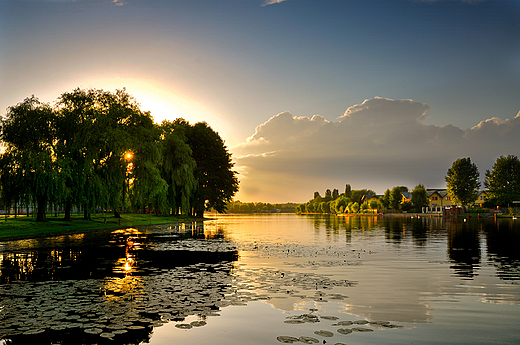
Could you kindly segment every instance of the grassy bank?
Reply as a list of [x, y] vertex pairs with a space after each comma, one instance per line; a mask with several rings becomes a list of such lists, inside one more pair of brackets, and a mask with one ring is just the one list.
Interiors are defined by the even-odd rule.
[[46, 236], [58, 234], [75, 233], [80, 233], [124, 227], [135, 227], [156, 224], [164, 224], [188, 221], [194, 221], [194, 219], [186, 217], [160, 216], [141, 214], [123, 214], [120, 218], [116, 218], [112, 215], [108, 214], [96, 214], [89, 220], [84, 220], [82, 215], [73, 215], [71, 221], [67, 221], [63, 220], [63, 215], [58, 215], [57, 217], [48, 215], [46, 222], [36, 222], [32, 216], [28, 217], [19, 215], [15, 218], [14, 216], [0, 216], [0, 240], [4, 240], [31, 237]]

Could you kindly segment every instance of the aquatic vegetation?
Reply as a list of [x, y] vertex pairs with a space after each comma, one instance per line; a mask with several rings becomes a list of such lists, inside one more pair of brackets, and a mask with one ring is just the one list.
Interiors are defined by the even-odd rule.
[[319, 331], [315, 331], [314, 334], [325, 337], [331, 337], [335, 334], [333, 332], [325, 330], [317, 330]]
[[[66, 279], [65, 271], [78, 270], [73, 266], [34, 266], [35, 270], [45, 271], [43, 281], [18, 280], [10, 278], [9, 283], [0, 285], [0, 339], [8, 339], [14, 343], [31, 341], [35, 337], [46, 337], [50, 339], [73, 339], [86, 344], [94, 344], [107, 339], [119, 344], [147, 342], [153, 329], [173, 321], [177, 329], [186, 331], [207, 325], [210, 316], [219, 316], [222, 309], [231, 306], [246, 306], [250, 302], [291, 298], [318, 305], [348, 299], [343, 290], [355, 286], [357, 282], [346, 279], [337, 279], [314, 272], [283, 270], [270, 267], [252, 267], [236, 263], [238, 247], [249, 247], [243, 243], [235, 243], [219, 237], [201, 240], [191, 237], [199, 235], [182, 228], [175, 229], [155, 227], [141, 232], [115, 231], [109, 244], [123, 249], [123, 258], [104, 257], [105, 249], [99, 251], [100, 259], [85, 271], [88, 275]], [[319, 308], [308, 308], [309, 312], [287, 317], [283, 322], [291, 329], [296, 325], [321, 323], [321, 327], [338, 326], [336, 337], [353, 332], [370, 332], [373, 328], [400, 328], [385, 321], [347, 320], [340, 321], [337, 315], [319, 315]], [[261, 249], [270, 254], [284, 255], [287, 248], [296, 257], [309, 254], [339, 256], [339, 266], [353, 262], [343, 258], [353, 253], [332, 248], [317, 249], [310, 246], [278, 245]], [[276, 338], [281, 343], [299, 342], [308, 344], [319, 343], [317, 338], [300, 335], [295, 336], [282, 335]], [[305, 267], [335, 266], [334, 260], [303, 263]], [[318, 336], [328, 338], [335, 336], [333, 331], [320, 329], [313, 332]], [[184, 321], [192, 315], [199, 319], [191, 322]], [[352, 325], [368, 327], [343, 328]]]

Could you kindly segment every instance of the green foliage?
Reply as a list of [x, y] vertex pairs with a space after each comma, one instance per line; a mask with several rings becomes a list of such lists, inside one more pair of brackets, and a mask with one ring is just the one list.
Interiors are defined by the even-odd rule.
[[407, 200], [406, 200], [402, 202], [400, 206], [402, 210], [407, 212], [411, 210], [414, 207], [412, 202]]
[[332, 193], [330, 189], [327, 189], [325, 193], [325, 197], [324, 200], [327, 201], [327, 202], [332, 200]]
[[391, 197], [391, 193], [390, 189], [386, 189], [386, 190], [383, 197], [380, 198], [381, 203], [384, 209], [388, 209], [390, 206]]
[[190, 198], [196, 190], [198, 183], [195, 175], [196, 163], [192, 156], [192, 151], [187, 142], [187, 139], [184, 134], [184, 130], [179, 121], [175, 123], [164, 121], [161, 126], [163, 139], [162, 142], [162, 159], [160, 164], [161, 176], [168, 183], [167, 200], [168, 209], [171, 209], [174, 215], [181, 214], [188, 214], [190, 211]]
[[52, 108], [47, 104], [41, 102], [33, 96], [14, 106], [8, 107], [7, 118], [2, 118], [1, 139], [5, 146], [5, 150], [0, 160], [2, 176], [2, 188], [3, 194], [2, 198], [5, 204], [10, 205], [14, 202], [21, 202], [27, 204], [35, 202], [37, 206], [37, 221], [45, 221], [45, 213], [48, 201], [56, 194], [57, 182], [57, 166], [54, 141], [54, 114]]
[[204, 122], [199, 122], [192, 126], [186, 126], [186, 133], [187, 141], [192, 151], [194, 159], [196, 163], [195, 176], [198, 182], [197, 188], [191, 197], [190, 202], [192, 210], [192, 215], [201, 217], [203, 214], [204, 210], [214, 209], [220, 212], [226, 212], [226, 203], [232, 200], [232, 198], [238, 190], [238, 180], [236, 176], [236, 172], [231, 169], [234, 165], [231, 159], [231, 155], [228, 151], [221, 137]]
[[227, 203], [227, 212], [232, 213], [295, 213], [302, 213], [306, 212], [305, 204], [286, 203], [275, 203], [275, 204], [259, 202], [243, 202], [234, 200]]
[[428, 198], [427, 191], [423, 185], [419, 183], [412, 191], [412, 197], [411, 201], [413, 205], [413, 208], [417, 210], [422, 210], [422, 208], [428, 206], [429, 203]]
[[348, 198], [351, 198], [352, 192], [351, 186], [350, 184], [346, 184], [345, 189], [344, 195]]
[[391, 190], [390, 194], [389, 207], [394, 210], [399, 210], [400, 208], [401, 202], [402, 200], [401, 187], [397, 186]]
[[511, 206], [513, 201], [520, 201], [520, 162], [519, 157], [512, 155], [498, 157], [492, 170], [487, 170], [485, 174], [485, 186], [487, 189], [487, 194], [486, 199], [494, 206]]
[[376, 199], [371, 199], [369, 203], [370, 209], [377, 209], [381, 208], [381, 204], [380, 200]]
[[448, 169], [445, 179], [447, 183], [447, 194], [458, 204], [465, 206], [472, 204], [478, 198], [478, 189], [480, 188], [479, 173], [477, 166], [471, 162], [471, 158], [462, 158], [455, 161], [450, 169]]
[[156, 213], [172, 210], [174, 214], [183, 213], [201, 216], [205, 209], [212, 208], [222, 211], [238, 189], [238, 181], [232, 169], [231, 157], [219, 135], [203, 122], [192, 126], [182, 119], [159, 126], [155, 125], [149, 112], [142, 112], [134, 99], [123, 90], [117, 90], [113, 93], [94, 89], [86, 90], [76, 89], [60, 96], [54, 109], [33, 96], [8, 109], [7, 116], [1, 119], [0, 138], [5, 149], [0, 156], [0, 185], [2, 202], [9, 208], [24, 205], [36, 204], [38, 211], [37, 220], [45, 220], [48, 202], [63, 207], [65, 219], [70, 221], [72, 208], [83, 209], [84, 219], [90, 219], [96, 209], [112, 209], [116, 217], [130, 206], [143, 210], [155, 209]]

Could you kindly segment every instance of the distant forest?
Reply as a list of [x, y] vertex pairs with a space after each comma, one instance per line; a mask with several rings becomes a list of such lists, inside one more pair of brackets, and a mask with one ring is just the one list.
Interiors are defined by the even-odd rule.
[[247, 202], [235, 201], [231, 201], [226, 204], [228, 213], [293, 213], [296, 211], [296, 207], [300, 204], [294, 203], [290, 203], [274, 204], [259, 202]]

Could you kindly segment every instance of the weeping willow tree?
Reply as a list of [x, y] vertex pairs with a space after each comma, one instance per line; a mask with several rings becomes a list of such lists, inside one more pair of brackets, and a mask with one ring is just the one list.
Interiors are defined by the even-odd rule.
[[161, 125], [162, 133], [162, 159], [160, 164], [161, 170], [161, 175], [168, 185], [167, 198], [168, 207], [173, 215], [182, 214], [189, 214], [190, 206], [190, 199], [197, 187], [197, 181], [194, 174], [196, 163], [192, 156], [192, 152], [191, 147], [187, 144], [183, 126], [187, 124], [183, 119], [179, 119], [175, 122], [164, 121]]
[[141, 111], [138, 103], [124, 89], [111, 92], [93, 89], [83, 90], [79, 88], [62, 94], [53, 107], [32, 97], [17, 105], [9, 108], [6, 118], [1, 118], [0, 138], [5, 149], [0, 155], [0, 189], [2, 200], [7, 206], [36, 205], [38, 210], [37, 220], [44, 220], [48, 204], [58, 205], [64, 209], [65, 219], [70, 220], [72, 208], [81, 209], [85, 219], [90, 219], [93, 211], [111, 209], [116, 217], [131, 205], [141, 209], [155, 209], [156, 213], [179, 214], [202, 216], [205, 209], [213, 208], [220, 212], [225, 211], [226, 204], [238, 189], [238, 181], [232, 169], [231, 156], [228, 152], [221, 137], [205, 123], [190, 124], [182, 119], [156, 125], [150, 113]]
[[5, 148], [0, 160], [2, 176], [2, 188], [4, 202], [9, 205], [14, 201], [16, 203], [35, 204], [37, 208], [37, 221], [46, 221], [46, 209], [50, 198], [57, 193], [56, 188], [58, 177], [54, 141], [53, 111], [49, 104], [41, 102], [33, 96], [16, 105], [8, 108], [7, 116], [1, 119], [1, 129], [0, 136]]

